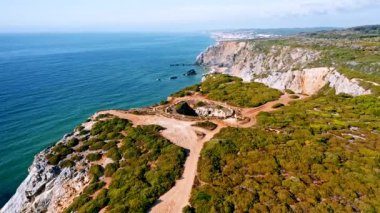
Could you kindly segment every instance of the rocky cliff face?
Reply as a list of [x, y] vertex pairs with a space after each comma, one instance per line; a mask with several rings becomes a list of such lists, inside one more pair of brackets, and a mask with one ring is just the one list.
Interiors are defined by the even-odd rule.
[[319, 59], [321, 54], [320, 52], [304, 48], [297, 48], [286, 46], [275, 45], [267, 46], [261, 46], [252, 41], [232, 41], [228, 42], [222, 42], [210, 48], [197, 57], [197, 63], [209, 68], [211, 73], [220, 73], [227, 74], [239, 77], [246, 81], [253, 81], [263, 83], [270, 87], [282, 90], [289, 89], [298, 93], [309, 94], [314, 94], [327, 84], [331, 87], [335, 89], [337, 93], [345, 93], [353, 95], [360, 95], [369, 94], [372, 92], [364, 89], [360, 86], [358, 81], [349, 79], [344, 76], [331, 67], [309, 68], [311, 63]]
[[[52, 152], [52, 148], [48, 148], [36, 155], [32, 164], [29, 168], [29, 173], [25, 180], [21, 184], [13, 196], [0, 211], [2, 213], [36, 212], [61, 212], [72, 203], [73, 199], [78, 196], [89, 183], [90, 181], [89, 172], [84, 159], [77, 162], [75, 167], [63, 168], [57, 165], [50, 165], [47, 160], [47, 156]], [[74, 137], [86, 137], [79, 135], [79, 132], [75, 132], [74, 134], [66, 136], [57, 143], [66, 144]]]

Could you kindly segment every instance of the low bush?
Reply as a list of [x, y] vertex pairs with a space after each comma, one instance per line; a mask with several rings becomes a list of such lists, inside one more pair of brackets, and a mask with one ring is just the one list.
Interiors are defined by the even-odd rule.
[[65, 160], [61, 162], [60, 165], [61, 168], [71, 167], [75, 166], [75, 162], [71, 160]]
[[106, 143], [102, 141], [97, 141], [99, 142], [96, 142], [93, 144], [89, 146], [89, 150], [97, 150], [102, 149], [103, 146], [107, 144]]
[[87, 194], [91, 196], [92, 195], [97, 191], [107, 184], [104, 182], [100, 181], [98, 182], [92, 183], [83, 190], [83, 193]]
[[290, 98], [293, 99], [299, 99], [300, 97], [296, 95], [291, 95]]
[[117, 147], [117, 142], [115, 141], [109, 141], [111, 142], [107, 142], [102, 148], [102, 150], [107, 151], [112, 148]]
[[67, 142], [67, 146], [72, 148], [73, 147], [77, 146], [79, 143], [79, 139], [78, 139], [74, 137], [75, 138], [70, 139], [68, 143]]
[[107, 164], [105, 168], [105, 172], [104, 172], [106, 177], [110, 177], [116, 172], [119, 167], [120, 166], [116, 163], [110, 163], [108, 164]]
[[121, 155], [117, 147], [114, 147], [110, 149], [106, 152], [106, 155], [107, 157], [112, 159], [114, 162], [118, 162], [121, 158]]
[[295, 92], [289, 89], [285, 89], [285, 92], [289, 94], [295, 94]]
[[100, 165], [92, 165], [90, 168], [89, 172], [90, 174], [93, 178], [94, 179], [98, 179], [98, 178], [103, 176], [104, 172], [104, 168]]
[[203, 128], [211, 131], [216, 129], [218, 125], [212, 122], [208, 121], [203, 121], [205, 122], [198, 122], [193, 125], [194, 126]]
[[86, 157], [87, 160], [91, 162], [93, 161], [97, 161], [101, 159], [102, 155], [99, 153], [89, 153]]
[[95, 198], [96, 199], [91, 200], [78, 209], [77, 213], [95, 213], [100, 212], [100, 210], [107, 206], [107, 205], [109, 202], [108, 194], [108, 190], [104, 189], [102, 189], [99, 193]]
[[75, 198], [71, 205], [62, 212], [66, 213], [71, 213], [83, 206], [88, 202], [92, 199], [91, 198], [90, 196], [86, 194], [83, 194], [79, 196], [80, 197]]
[[272, 108], [277, 109], [275, 108], [280, 108], [286, 105], [283, 104], [281, 103], [277, 103], [273, 105]]
[[75, 162], [80, 161], [83, 157], [79, 155], [75, 154], [74, 154], [71, 156], [71, 160]]
[[53, 154], [48, 154], [47, 156], [47, 160], [50, 165], [58, 165], [59, 162], [63, 159], [61, 155]]

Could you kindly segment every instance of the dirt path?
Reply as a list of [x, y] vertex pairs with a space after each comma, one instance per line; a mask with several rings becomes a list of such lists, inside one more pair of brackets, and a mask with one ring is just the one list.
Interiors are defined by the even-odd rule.
[[[184, 172], [181, 179], [177, 180], [175, 186], [159, 198], [156, 205], [150, 211], [154, 213], [180, 213], [185, 206], [189, 204], [190, 197], [193, 183], [197, 173], [197, 165], [203, 145], [210, 140], [223, 128], [228, 126], [245, 128], [250, 127], [256, 124], [256, 116], [261, 112], [267, 112], [275, 110], [271, 107], [277, 103], [287, 104], [293, 99], [290, 99], [289, 95], [283, 95], [280, 99], [266, 104], [256, 108], [246, 108], [240, 109], [243, 116], [249, 118], [249, 122], [240, 122], [235, 119], [218, 120], [216, 119], [211, 120], [219, 125], [216, 130], [210, 131], [192, 126], [196, 121], [186, 121], [159, 115], [136, 115], [123, 111], [112, 110], [99, 112], [95, 116], [95, 117], [101, 114], [110, 114], [122, 118], [130, 120], [135, 126], [142, 125], [160, 125], [166, 129], [162, 132], [162, 136], [179, 146], [190, 150], [189, 156], [186, 160], [184, 167]], [[205, 97], [191, 96], [190, 97], [180, 98], [175, 100], [188, 100], [209, 101]], [[238, 107], [232, 107], [220, 102], [215, 101], [211, 101], [217, 104], [236, 109]], [[203, 138], [199, 138], [196, 132], [200, 132], [205, 135]]]

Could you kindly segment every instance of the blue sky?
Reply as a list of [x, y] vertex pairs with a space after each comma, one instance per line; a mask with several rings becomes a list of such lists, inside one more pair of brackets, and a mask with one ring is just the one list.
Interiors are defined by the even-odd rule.
[[0, 32], [35, 32], [74, 31], [78, 32], [87, 31], [186, 31], [243, 28], [271, 28], [286, 27], [351, 26], [369, 24], [380, 24], [380, 0], [253, 0], [193, 0], [189, 1], [167, 0], [137, 0], [133, 1], [127, 0], [0, 0]]

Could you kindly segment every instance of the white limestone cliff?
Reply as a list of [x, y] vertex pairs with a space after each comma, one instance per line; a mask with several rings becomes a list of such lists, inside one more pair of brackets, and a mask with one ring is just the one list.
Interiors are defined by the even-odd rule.
[[336, 93], [344, 93], [356, 96], [361, 95], [371, 94], [371, 90], [367, 90], [360, 86], [360, 82], [355, 79], [350, 79], [341, 74], [334, 67], [322, 67], [310, 68], [312, 63], [320, 58], [320, 52], [304, 48], [284, 46], [276, 46], [262, 47], [253, 41], [230, 41], [226, 42], [221, 42], [214, 46], [209, 48], [197, 57], [197, 63], [210, 69], [210, 73], [221, 73], [239, 77], [248, 82], [253, 81], [262, 83], [270, 87], [281, 90], [290, 89], [297, 93], [301, 93], [310, 95], [316, 93], [327, 84], [336, 90]]
[[[16, 192], [8, 202], [3, 207], [0, 211], [0, 213], [40, 212], [61, 212], [72, 203], [73, 199], [78, 196], [89, 183], [90, 181], [88, 167], [83, 166], [79, 166], [84, 160], [76, 162], [77, 166], [68, 168], [61, 168], [55, 165], [49, 165], [46, 158], [51, 151], [49, 147], [36, 155], [32, 164], [29, 168], [29, 173], [28, 175], [18, 188]], [[59, 143], [65, 143], [73, 137], [70, 136], [65, 136]]]

